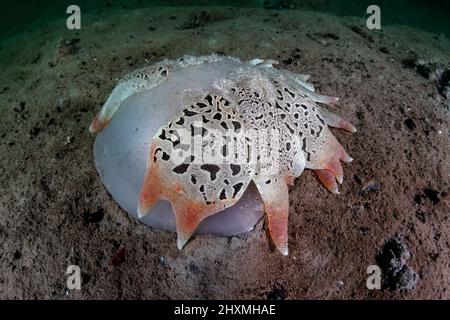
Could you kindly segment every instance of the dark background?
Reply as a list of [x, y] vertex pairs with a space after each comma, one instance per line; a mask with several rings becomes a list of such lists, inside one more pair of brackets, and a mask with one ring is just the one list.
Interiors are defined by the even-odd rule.
[[100, 14], [109, 9], [120, 8], [132, 8], [159, 6], [214, 6], [218, 5], [248, 7], [264, 7], [270, 9], [280, 10], [299, 9], [325, 12], [340, 16], [355, 16], [366, 17], [366, 8], [372, 4], [380, 5], [382, 17], [382, 24], [400, 24], [414, 27], [450, 37], [450, 21], [448, 17], [450, 13], [450, 0], [360, 0], [356, 1], [340, 0], [250, 0], [246, 1], [232, 0], [215, 0], [211, 1], [203, 0], [117, 0], [47, 0], [43, 1], [37, 0], [16, 1], [10, 0], [1, 0], [0, 5], [0, 37], [8, 36], [21, 31], [40, 26], [51, 20], [66, 17], [66, 8], [73, 3], [81, 7], [82, 13]]

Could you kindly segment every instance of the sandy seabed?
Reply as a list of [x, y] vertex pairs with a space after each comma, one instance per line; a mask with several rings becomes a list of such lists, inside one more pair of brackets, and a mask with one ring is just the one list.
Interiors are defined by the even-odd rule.
[[[67, 31], [63, 19], [4, 40], [0, 44], [0, 298], [113, 299], [334, 299], [339, 298], [382, 299], [449, 299], [449, 191], [450, 183], [449, 102], [439, 93], [436, 81], [425, 77], [406, 62], [418, 58], [449, 66], [450, 41], [444, 37], [401, 26], [385, 26], [380, 30], [368, 30], [363, 19], [337, 17], [305, 11], [192, 7], [188, 8], [157, 8], [134, 10], [108, 10], [104, 14], [83, 16], [81, 31]], [[176, 233], [153, 230], [133, 219], [110, 197], [97, 175], [93, 159], [93, 137], [87, 130], [91, 120], [121, 76], [135, 68], [167, 58], [176, 58], [186, 54], [209, 54], [215, 52], [246, 59], [259, 58], [280, 60], [279, 68], [309, 74], [319, 93], [340, 96], [340, 103], [331, 109], [359, 128], [355, 135], [333, 130], [338, 139], [355, 160], [343, 168], [345, 176], [340, 195], [333, 195], [322, 187], [311, 171], [306, 170], [290, 189], [289, 256], [284, 258], [270, 245], [263, 220], [251, 232], [235, 237], [196, 236], [181, 252], [176, 249]], [[382, 267], [384, 290], [370, 290], [366, 287], [367, 267], [375, 263]], [[82, 290], [66, 289], [66, 270], [69, 265], [79, 265], [82, 271]]]

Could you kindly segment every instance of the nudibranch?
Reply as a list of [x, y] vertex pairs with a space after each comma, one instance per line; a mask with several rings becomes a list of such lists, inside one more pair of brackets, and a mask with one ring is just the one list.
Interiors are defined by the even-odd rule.
[[94, 154], [97, 169], [104, 184], [115, 200], [129, 213], [151, 226], [165, 229], [176, 228], [178, 249], [182, 249], [194, 232], [231, 235], [250, 230], [265, 214], [271, 239], [282, 255], [288, 255], [288, 222], [289, 202], [288, 185], [306, 169], [313, 169], [326, 189], [338, 194], [338, 186], [343, 180], [343, 171], [340, 161], [351, 162], [351, 158], [333, 135], [328, 127], [338, 127], [350, 132], [357, 131], [351, 124], [326, 109], [322, 104], [335, 104], [339, 98], [320, 95], [315, 92], [313, 85], [307, 82], [309, 76], [275, 68], [276, 61], [257, 59], [245, 62], [235, 58], [217, 55], [199, 56], [185, 56], [176, 60], [166, 60], [132, 72], [121, 79], [90, 126], [90, 131], [98, 133], [95, 141]]

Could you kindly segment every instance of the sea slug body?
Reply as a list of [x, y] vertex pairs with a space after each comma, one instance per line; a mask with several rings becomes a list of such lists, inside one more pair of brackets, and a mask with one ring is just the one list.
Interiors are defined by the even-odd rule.
[[[335, 138], [328, 127], [338, 127], [350, 132], [357, 131], [351, 124], [332, 113], [320, 104], [335, 104], [338, 99], [317, 94], [312, 84], [307, 82], [309, 76], [297, 74], [273, 67], [276, 61], [259, 59], [243, 62], [235, 58], [216, 55], [200, 56], [186, 56], [176, 60], [166, 60], [156, 64], [130, 73], [119, 82], [90, 126], [90, 132], [99, 132], [108, 130], [118, 116], [125, 117], [126, 99], [141, 94], [152, 94], [151, 98], [158, 102], [161, 113], [159, 123], [152, 123], [157, 128], [142, 138], [146, 142], [145, 153], [145, 174], [140, 182], [140, 190], [131, 192], [130, 199], [136, 201], [132, 211], [143, 219], [160, 199], [168, 201], [174, 213], [179, 249], [183, 247], [204, 219], [236, 205], [247, 189], [255, 185], [263, 202], [271, 238], [282, 255], [288, 255], [288, 222], [289, 202], [288, 185], [306, 169], [314, 170], [322, 184], [333, 193], [338, 193], [338, 183], [343, 183], [343, 172], [340, 162], [352, 162], [351, 158]], [[138, 117], [142, 127], [155, 120], [143, 115]], [[109, 157], [106, 146], [103, 150], [105, 158]], [[144, 132], [142, 128], [135, 128], [137, 132]], [[132, 144], [133, 141], [115, 142]], [[111, 189], [111, 183], [104, 183]]]

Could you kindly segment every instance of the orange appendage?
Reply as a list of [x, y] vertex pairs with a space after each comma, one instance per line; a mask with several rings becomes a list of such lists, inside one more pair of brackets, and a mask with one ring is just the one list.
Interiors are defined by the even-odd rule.
[[285, 176], [284, 178], [285, 182], [289, 185], [293, 185], [294, 183], [294, 181], [295, 177], [293, 176]]
[[337, 97], [329, 96], [325, 96], [324, 102], [323, 103], [330, 105], [332, 105], [336, 104], [339, 100], [339, 98]]
[[348, 163], [352, 161], [353, 160], [348, 154], [342, 146], [333, 135], [333, 150], [332, 152], [334, 157], [344, 162]]
[[[150, 210], [152, 206], [156, 203], [161, 196], [163, 190], [161, 182], [158, 176], [158, 166], [156, 163], [152, 163], [150, 170], [147, 170], [142, 187], [141, 188], [139, 196], [138, 209], [138, 216], [141, 218], [147, 214]], [[153, 151], [149, 153], [153, 156]]]
[[181, 195], [170, 200], [175, 213], [178, 238], [177, 241], [178, 248], [181, 250], [188, 241], [201, 222], [207, 217], [215, 213], [224, 209], [224, 207], [219, 206], [216, 204], [207, 205], [201, 202], [189, 199]]
[[158, 190], [154, 187], [154, 184], [150, 183], [146, 183], [141, 190], [139, 197], [139, 209], [140, 215], [148, 213], [148, 212], [158, 199], [160, 194]]
[[333, 193], [338, 194], [339, 192], [337, 183], [335, 177], [330, 171], [326, 170], [318, 169], [319, 170], [314, 170], [314, 171], [317, 175], [319, 179], [325, 187]]
[[265, 210], [267, 214], [269, 231], [271, 236], [272, 240], [279, 251], [284, 255], [288, 255], [288, 207], [277, 207], [269, 205], [269, 206], [265, 205]]
[[333, 174], [335, 178], [338, 182], [340, 185], [343, 181], [343, 170], [341, 165], [339, 161], [339, 159], [334, 158], [330, 158], [327, 162], [323, 164], [323, 169], [327, 170]]
[[341, 119], [339, 122], [338, 127], [352, 133], [356, 132], [356, 128], [349, 122], [345, 120]]
[[[328, 138], [328, 146], [326, 150], [322, 153], [320, 158], [318, 161], [318, 165], [313, 169], [319, 169], [328, 170], [335, 178], [340, 185], [343, 181], [343, 170], [341, 165], [340, 160], [348, 163], [353, 160], [347, 153], [334, 136], [330, 135]], [[328, 185], [333, 187], [333, 189], [329, 189], [333, 192], [334, 188], [335, 187], [330, 184], [327, 185], [328, 189]], [[329, 179], [325, 179], [326, 182]]]
[[109, 121], [107, 121], [100, 119], [100, 113], [98, 113], [94, 118], [89, 128], [89, 130], [91, 133], [95, 133], [100, 131], [107, 127], [109, 123]]
[[184, 207], [181, 212], [176, 212], [177, 219], [179, 222], [179, 229], [178, 231], [189, 235], [194, 232], [201, 220], [202, 220], [207, 216], [206, 211], [205, 205], [201, 203], [192, 201], [187, 199], [183, 201], [182, 200]]

